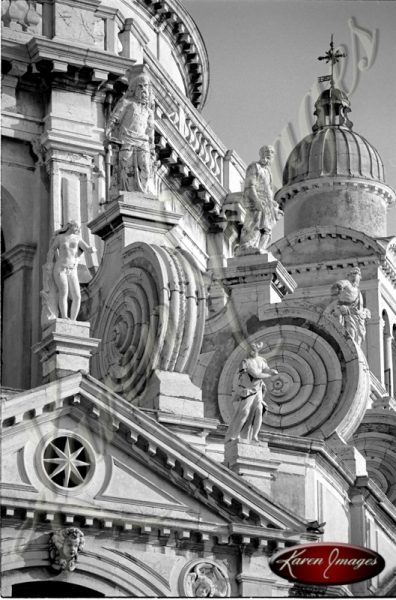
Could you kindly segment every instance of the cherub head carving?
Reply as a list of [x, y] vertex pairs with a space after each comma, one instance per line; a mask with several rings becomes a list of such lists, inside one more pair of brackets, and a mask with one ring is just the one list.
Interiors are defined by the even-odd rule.
[[85, 544], [84, 535], [81, 530], [75, 527], [69, 527], [71, 528], [61, 529], [56, 531], [51, 534], [49, 544], [49, 549], [51, 564], [54, 569], [71, 571], [75, 570], [78, 554], [83, 548]]

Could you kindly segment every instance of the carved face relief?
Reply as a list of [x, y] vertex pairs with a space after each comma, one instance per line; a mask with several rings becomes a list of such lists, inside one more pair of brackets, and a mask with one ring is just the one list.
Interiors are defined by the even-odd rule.
[[58, 530], [50, 534], [49, 546], [49, 550], [51, 565], [55, 570], [66, 570], [71, 571], [75, 570], [78, 554], [83, 548], [85, 544], [84, 535], [81, 530], [75, 527], [72, 527], [64, 529]]
[[188, 597], [204, 598], [219, 597], [230, 597], [230, 586], [228, 577], [224, 567], [214, 561], [203, 561], [199, 559], [189, 563], [184, 567], [180, 576], [179, 585], [181, 595]]

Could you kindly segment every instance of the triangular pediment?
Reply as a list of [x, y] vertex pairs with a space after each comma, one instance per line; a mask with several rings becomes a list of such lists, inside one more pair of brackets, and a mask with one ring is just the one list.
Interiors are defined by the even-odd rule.
[[[304, 532], [304, 522], [248, 484], [242, 478], [189, 445], [140, 409], [133, 406], [91, 376], [77, 373], [52, 383], [14, 396], [7, 401], [4, 410], [5, 462], [9, 465], [4, 472], [3, 495], [7, 503], [49, 511], [77, 515], [92, 521], [98, 518], [103, 522], [142, 523], [151, 528], [156, 523], [166, 527], [169, 522], [177, 523], [179, 528], [243, 533], [247, 529], [252, 536], [263, 530], [286, 532]], [[74, 471], [69, 469], [69, 481], [64, 468], [59, 474], [60, 459], [66, 454], [75, 460]]]

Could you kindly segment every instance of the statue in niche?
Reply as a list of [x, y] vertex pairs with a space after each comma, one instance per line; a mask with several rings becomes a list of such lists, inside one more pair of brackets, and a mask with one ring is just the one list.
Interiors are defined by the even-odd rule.
[[270, 243], [272, 235], [272, 225], [284, 214], [276, 201], [275, 203], [272, 187], [272, 177], [270, 166], [276, 150], [271, 146], [263, 146], [259, 151], [259, 161], [251, 163], [247, 168], [244, 186], [244, 206], [246, 210], [246, 214], [240, 238], [240, 244], [236, 255], [262, 254]]
[[210, 562], [200, 562], [191, 569], [186, 576], [184, 582], [184, 592], [187, 597], [225, 597], [229, 596], [229, 584], [227, 579], [220, 569], [214, 564]]
[[238, 388], [237, 407], [228, 428], [225, 440], [242, 440], [246, 442], [254, 442], [259, 443], [258, 435], [261, 428], [263, 415], [265, 413], [267, 406], [265, 402], [265, 397], [267, 389], [264, 381], [279, 373], [278, 371], [269, 367], [267, 361], [258, 353], [264, 344], [253, 343], [250, 347], [250, 356], [242, 361], [238, 377]]
[[334, 298], [325, 309], [324, 313], [336, 317], [352, 339], [360, 345], [366, 337], [366, 320], [371, 317], [370, 310], [364, 307], [362, 295], [359, 286], [361, 278], [361, 271], [357, 266], [347, 275], [348, 279], [338, 281], [331, 286], [331, 294]]
[[58, 571], [74, 571], [76, 567], [76, 562], [78, 558], [78, 554], [83, 548], [85, 544], [84, 535], [81, 530], [75, 527], [69, 527], [71, 528], [61, 529], [50, 534], [49, 547], [49, 551], [51, 566]]
[[79, 312], [81, 301], [81, 295], [77, 269], [80, 256], [84, 252], [94, 253], [95, 249], [84, 242], [81, 237], [79, 224], [75, 221], [70, 221], [66, 226], [56, 231], [51, 240], [46, 263], [43, 268], [43, 289], [41, 293], [43, 300], [43, 313], [42, 318], [43, 324], [53, 321], [59, 316], [64, 319], [69, 319], [68, 312], [68, 298], [71, 298], [70, 320], [76, 320]]
[[105, 136], [108, 143], [118, 145], [118, 152], [115, 156], [110, 186], [111, 196], [118, 195], [118, 191], [127, 191], [150, 192], [153, 182], [155, 158], [154, 143], [154, 123], [153, 98], [150, 80], [146, 74], [141, 74], [130, 81], [128, 89], [125, 94], [118, 102], [110, 115], [105, 132]]

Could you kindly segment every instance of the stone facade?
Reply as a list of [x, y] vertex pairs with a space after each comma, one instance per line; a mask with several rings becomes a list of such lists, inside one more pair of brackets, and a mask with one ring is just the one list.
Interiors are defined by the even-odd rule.
[[[3, 396], [2, 541], [3, 595], [180, 597], [392, 595], [395, 591], [396, 511], [395, 449], [396, 445], [396, 242], [384, 236], [386, 209], [396, 198], [385, 182], [379, 154], [354, 131], [344, 113], [350, 102], [341, 93], [321, 96], [314, 133], [296, 146], [285, 167], [284, 187], [272, 198], [270, 173], [266, 172], [267, 195], [278, 218], [284, 211], [286, 236], [268, 246], [271, 224], [256, 229], [266, 240], [251, 252], [240, 252], [241, 232], [248, 239], [245, 166], [235, 153], [226, 149], [200, 115], [208, 89], [208, 58], [200, 32], [179, 1], [57, 0], [53, 2], [20, 0], [2, 5], [3, 126], [2, 183]], [[386, 560], [385, 570], [375, 579], [343, 587], [307, 588], [278, 577], [269, 569], [269, 557], [284, 547], [321, 540], [351, 543], [377, 550]], [[257, 441], [226, 435], [242, 397], [249, 397], [249, 382], [241, 386], [240, 372], [252, 347], [259, 349], [267, 377], [256, 376], [254, 412], [247, 401], [247, 430], [260, 405], [266, 405]], [[49, 247], [55, 252], [50, 268], [64, 274], [54, 280], [62, 297], [62, 278], [75, 288], [81, 308], [75, 321], [66, 309], [41, 320], [43, 281]], [[362, 275], [350, 299], [343, 297], [328, 311], [332, 286], [346, 281], [351, 270]], [[365, 335], [351, 335], [351, 319], [365, 310]], [[147, 83], [147, 92], [128, 100], [132, 80]], [[66, 235], [66, 225], [75, 221], [79, 224], [78, 239]], [[335, 123], [323, 118], [331, 101]], [[358, 157], [350, 151], [354, 143], [365, 148]], [[117, 139], [117, 119], [122, 122], [122, 140]], [[54, 246], [54, 232], [63, 232]]]

